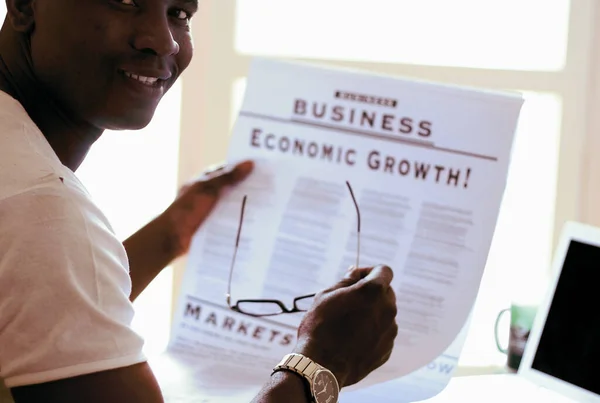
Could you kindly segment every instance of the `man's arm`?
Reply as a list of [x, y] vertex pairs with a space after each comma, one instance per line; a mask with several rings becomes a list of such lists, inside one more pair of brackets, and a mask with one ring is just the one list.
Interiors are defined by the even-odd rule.
[[123, 243], [128, 255], [132, 285], [130, 300], [134, 301], [139, 295], [159, 273], [175, 259], [187, 253], [194, 235], [198, 229], [210, 214], [216, 205], [223, 189], [243, 181], [253, 171], [253, 162], [245, 161], [236, 165], [230, 166], [224, 165], [213, 171], [208, 171], [199, 179], [183, 187], [175, 201], [159, 216], [142, 228]]
[[[143, 363], [132, 366], [51, 382], [35, 385], [18, 387], [11, 390], [16, 403], [108, 403], [164, 403], [160, 388], [148, 364]], [[271, 377], [258, 396], [254, 399], [252, 403], [310, 403], [306, 387], [300, 377], [292, 373], [278, 372]]]
[[284, 371], [279, 371], [272, 375], [270, 379], [251, 403], [278, 403], [282, 402], [293, 403], [309, 403], [311, 402], [307, 387], [299, 375]]
[[[386, 362], [390, 355], [397, 332], [395, 295], [390, 287], [392, 273], [388, 267], [378, 267], [374, 269], [359, 269], [349, 272], [342, 281], [318, 295], [313, 306], [305, 316], [299, 328], [299, 342], [295, 350], [322, 364], [334, 373], [341, 387], [352, 385]], [[105, 371], [42, 384], [13, 388], [12, 392], [16, 403], [80, 403], [160, 403], [164, 402], [158, 383], [146, 362], [118, 369]], [[252, 403], [310, 403], [309, 391], [301, 377], [291, 372], [280, 371], [273, 374]]]
[[79, 403], [83, 402], [90, 403], [163, 403], [164, 401], [158, 384], [148, 364], [142, 363], [131, 366], [110, 370], [41, 384], [12, 388], [11, 392], [16, 403]]
[[132, 289], [129, 300], [134, 301], [141, 293], [165, 267], [169, 265], [179, 254], [178, 245], [172, 231], [169, 227], [168, 222], [164, 214], [153, 220], [123, 242], [129, 260]]

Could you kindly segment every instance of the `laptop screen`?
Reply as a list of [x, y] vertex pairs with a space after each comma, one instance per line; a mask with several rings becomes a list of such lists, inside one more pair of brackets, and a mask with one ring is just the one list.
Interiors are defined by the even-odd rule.
[[546, 320], [532, 364], [533, 368], [548, 375], [600, 395], [600, 247], [572, 240], [569, 246]]

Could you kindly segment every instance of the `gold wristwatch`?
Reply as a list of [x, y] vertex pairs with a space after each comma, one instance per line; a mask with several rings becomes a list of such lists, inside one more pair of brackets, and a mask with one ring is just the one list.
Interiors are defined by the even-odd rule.
[[300, 354], [293, 353], [284, 356], [280, 363], [273, 369], [273, 372], [284, 370], [292, 371], [302, 376], [308, 383], [312, 400], [315, 403], [337, 403], [339, 396], [339, 385], [333, 373], [310, 359]]

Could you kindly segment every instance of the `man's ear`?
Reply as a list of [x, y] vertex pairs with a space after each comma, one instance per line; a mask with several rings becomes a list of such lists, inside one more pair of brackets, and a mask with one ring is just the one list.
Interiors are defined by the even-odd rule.
[[30, 33], [34, 27], [34, 5], [37, 0], [6, 0], [7, 12], [8, 19], [15, 30], [22, 33]]

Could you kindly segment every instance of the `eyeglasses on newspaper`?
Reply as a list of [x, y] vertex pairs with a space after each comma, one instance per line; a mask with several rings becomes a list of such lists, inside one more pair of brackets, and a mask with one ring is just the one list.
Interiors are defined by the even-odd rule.
[[[312, 294], [300, 296], [294, 299], [292, 308], [287, 307], [282, 301], [273, 299], [245, 299], [239, 300], [232, 305], [231, 300], [231, 289], [233, 272], [237, 255], [247, 199], [246, 194], [242, 201], [241, 209], [234, 250], [229, 273], [226, 297], [226, 303], [231, 310], [247, 315], [257, 317], [273, 316], [288, 313], [305, 312], [309, 309], [313, 302], [316, 294]], [[357, 218], [357, 230], [356, 267], [359, 267], [360, 247], [360, 235], [361, 223], [359, 207], [350, 184], [347, 180], [346, 184], [355, 207]]]

